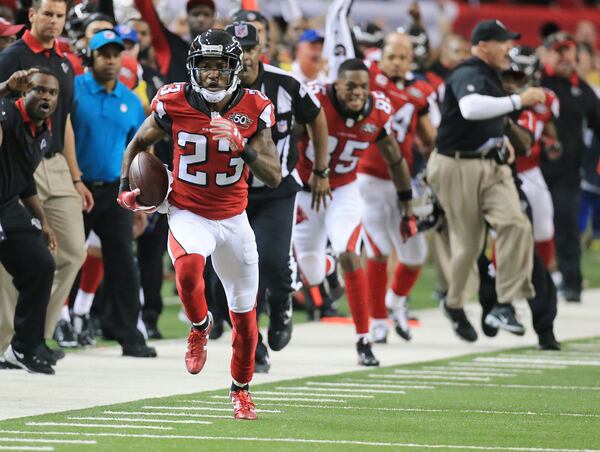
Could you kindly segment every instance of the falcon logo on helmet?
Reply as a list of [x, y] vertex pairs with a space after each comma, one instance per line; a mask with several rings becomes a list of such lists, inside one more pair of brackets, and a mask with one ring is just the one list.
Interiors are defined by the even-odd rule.
[[[195, 38], [191, 44], [188, 52], [187, 63], [187, 68], [193, 90], [198, 93], [209, 103], [216, 103], [221, 101], [228, 95], [234, 93], [240, 83], [239, 74], [243, 66], [242, 56], [243, 54], [242, 48], [237, 39], [223, 30], [214, 29], [210, 29]], [[225, 87], [220, 87], [216, 90], [204, 86], [201, 72], [215, 70], [219, 73], [219, 80], [223, 75], [227, 75], [227, 82]], [[215, 58], [224, 60], [227, 64], [226, 69], [208, 69], [201, 66], [202, 62], [210, 58]]]

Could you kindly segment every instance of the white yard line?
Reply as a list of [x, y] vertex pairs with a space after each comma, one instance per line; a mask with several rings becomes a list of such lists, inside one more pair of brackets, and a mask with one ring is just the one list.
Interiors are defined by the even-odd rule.
[[[291, 397], [265, 397], [258, 396], [252, 398], [256, 400], [278, 401], [293, 402], [293, 401], [304, 402], [316, 402], [339, 403], [345, 403], [344, 400], [331, 399], [323, 398], [313, 398]], [[229, 398], [229, 396], [212, 395], [211, 398], [218, 399]]]
[[417, 385], [394, 384], [372, 384], [371, 380], [362, 380], [360, 384], [351, 383], [354, 381], [359, 381], [357, 380], [345, 379], [345, 382], [336, 383], [326, 382], [319, 382], [309, 381], [304, 384], [311, 386], [317, 386], [334, 387], [338, 386], [343, 387], [376, 388], [388, 388], [411, 389], [426, 389], [430, 390], [435, 389], [433, 386]]
[[296, 387], [276, 387], [276, 389], [281, 390], [287, 390], [285, 389], [294, 390], [307, 390], [325, 392], [331, 393], [331, 391], [335, 391], [337, 393], [343, 392], [356, 393], [356, 392], [361, 393], [386, 394], [396, 394], [398, 391], [387, 390], [369, 389], [353, 388], [349, 389], [345, 389], [335, 388], [336, 389], [328, 388], [322, 388], [311, 386], [300, 386]]
[[569, 366], [600, 366], [600, 360], [568, 360], [562, 359], [540, 358], [534, 358], [521, 355], [504, 355], [506, 356], [494, 357], [481, 357], [475, 358], [476, 361], [481, 362], [519, 363], [546, 364], [557, 364]]
[[[103, 412], [103, 414], [118, 415], [129, 415], [152, 416], [181, 417], [205, 418], [218, 419], [230, 419], [231, 416], [211, 414], [185, 413], [156, 412], [148, 411], [114, 411], [108, 410]], [[231, 407], [228, 411], [232, 411]]]
[[53, 451], [54, 449], [53, 447], [47, 446], [4, 446], [0, 445], [0, 450], [22, 451]]
[[96, 445], [98, 441], [92, 440], [71, 440], [51, 439], [29, 438], [20, 438], [4, 437], [0, 437], [0, 442], [22, 442], [37, 443], [60, 444], [71, 444], [92, 445]]
[[[295, 396], [320, 397], [325, 394], [319, 394], [312, 392], [286, 392], [285, 389], [291, 389], [289, 388], [280, 388], [284, 391], [260, 391], [252, 392], [253, 398], [260, 399], [263, 395], [272, 396]], [[331, 394], [331, 392], [325, 395], [326, 397], [341, 398], [348, 398], [371, 399], [375, 397], [371, 395], [349, 394]], [[305, 387], [301, 387], [296, 389], [302, 389], [306, 391], [312, 389]]]
[[[517, 375], [516, 373], [506, 373], [507, 369], [500, 369], [484, 367], [469, 367], [439, 366], [424, 366], [423, 369], [433, 371], [451, 371], [455, 374], [464, 375], [462, 374], [471, 375], [477, 375], [499, 377], [513, 377]], [[523, 370], [515, 371], [516, 372], [524, 372]], [[536, 373], [540, 373], [537, 370]]]
[[488, 367], [503, 369], [520, 370], [532, 370], [532, 371], [564, 369], [567, 367], [563, 365], [553, 365], [549, 364], [545, 365], [536, 364], [518, 363], [492, 363], [472, 361], [451, 361], [448, 365], [457, 366], [465, 366]]
[[369, 374], [369, 378], [390, 379], [401, 379], [430, 380], [462, 381], [485, 382], [489, 382], [491, 378], [487, 377], [461, 377], [443, 376], [416, 374], [386, 374], [382, 373], [380, 374]]
[[146, 426], [127, 424], [97, 424], [81, 423], [59, 422], [28, 422], [24, 425], [31, 426], [57, 426], [89, 428], [103, 428], [126, 429], [132, 428], [137, 429], [142, 429], [165, 430], [172, 430], [174, 427], [150, 426]]
[[135, 423], [139, 422], [158, 423], [185, 424], [204, 424], [209, 425], [213, 423], [210, 421], [186, 420], [158, 419], [140, 418], [116, 417], [83, 416], [81, 417], [74, 416], [76, 417], [67, 417], [67, 419], [72, 420], [81, 420], [104, 421], [134, 422]]
[[416, 448], [433, 449], [483, 450], [521, 452], [600, 452], [600, 450], [592, 450], [553, 448], [529, 447], [497, 446], [473, 445], [433, 444], [406, 443], [394, 442], [379, 442], [347, 440], [314, 439], [300, 438], [262, 437], [209, 436], [205, 435], [169, 435], [147, 434], [114, 433], [102, 432], [97, 433], [87, 432], [31, 432], [9, 431], [13, 433], [68, 436], [68, 435], [94, 437], [129, 438], [163, 439], [170, 440], [178, 439], [253, 442], [260, 442], [300, 444], [356, 445], [361, 446], [405, 448], [412, 449]]
[[[168, 410], [184, 410], [182, 411], [191, 410], [201, 410], [220, 411], [224, 411], [231, 412], [233, 408], [229, 407], [230, 408], [221, 408], [203, 407], [193, 406], [195, 407], [183, 406], [142, 406], [143, 409]], [[197, 400], [196, 402], [201, 403], [205, 403], [210, 404], [210, 402], [208, 401]], [[278, 413], [281, 411], [268, 411], [274, 413]], [[266, 413], [267, 411], [262, 410]], [[218, 403], [221, 404], [221, 402]]]
[[480, 372], [458, 371], [449, 368], [439, 367], [438, 369], [430, 370], [410, 370], [398, 369], [394, 370], [394, 373], [399, 374], [413, 374], [426, 375], [449, 376], [456, 376], [479, 377], [514, 377], [515, 374], [506, 373], [490, 372]]

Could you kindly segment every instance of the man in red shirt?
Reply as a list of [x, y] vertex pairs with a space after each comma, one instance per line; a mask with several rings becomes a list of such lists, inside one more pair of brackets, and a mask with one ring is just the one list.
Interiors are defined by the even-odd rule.
[[[360, 158], [372, 144], [376, 144], [388, 167], [398, 195], [398, 203], [404, 220], [396, 226], [403, 228], [406, 237], [415, 231], [409, 232], [410, 209], [409, 204], [412, 197], [410, 175], [406, 161], [400, 153], [391, 129], [392, 109], [388, 99], [382, 94], [370, 91], [369, 70], [360, 59], [349, 59], [340, 65], [337, 80], [332, 84], [312, 84], [312, 88], [326, 115], [328, 125], [330, 162], [325, 170], [320, 171], [313, 168], [314, 150], [306, 138], [301, 146], [298, 170], [306, 190], [298, 194], [298, 220], [294, 230], [293, 241], [298, 263], [308, 283], [312, 286], [318, 285], [324, 280], [326, 272], [326, 247], [328, 239], [343, 271], [348, 302], [356, 329], [358, 360], [359, 364], [367, 366], [378, 366], [379, 362], [372, 353], [368, 330], [369, 320], [366, 276], [360, 262], [361, 211], [357, 180], [357, 169]], [[311, 207], [311, 194], [307, 191], [311, 173], [329, 178], [333, 196], [331, 202], [324, 209], [316, 210]]]
[[271, 137], [274, 115], [272, 103], [261, 92], [239, 88], [238, 75], [242, 68], [242, 48], [237, 40], [222, 30], [210, 29], [192, 41], [187, 62], [191, 83], [166, 84], [152, 101], [153, 114], [147, 118], [129, 145], [124, 157], [119, 201], [122, 206], [134, 210], [151, 211], [155, 208], [137, 205], [136, 198], [140, 190], [129, 191], [128, 170], [134, 157], [165, 136], [171, 136], [174, 142], [173, 181], [165, 204], [169, 217], [168, 249], [176, 271], [176, 285], [188, 317], [192, 323], [185, 360], [187, 369], [192, 375], [200, 372], [205, 364], [207, 340], [213, 323], [204, 294], [203, 271], [207, 257], [212, 256], [213, 266], [225, 289], [233, 327], [233, 344], [231, 396], [235, 419], [257, 419], [248, 386], [254, 371], [254, 359], [258, 336], [255, 306], [258, 287], [258, 256], [254, 234], [246, 216], [248, 168], [268, 186], [275, 187], [281, 182], [281, 170], [277, 151]]

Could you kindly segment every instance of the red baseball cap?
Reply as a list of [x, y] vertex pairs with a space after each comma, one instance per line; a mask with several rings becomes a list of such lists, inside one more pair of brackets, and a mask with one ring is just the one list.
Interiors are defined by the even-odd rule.
[[215, 12], [216, 8], [214, 0], [188, 0], [186, 6], [186, 11], [188, 12], [194, 7], [199, 5], [203, 5], [207, 6], [213, 10]]
[[23, 24], [16, 25], [12, 24], [3, 18], [0, 18], [0, 37], [14, 36], [24, 28]]

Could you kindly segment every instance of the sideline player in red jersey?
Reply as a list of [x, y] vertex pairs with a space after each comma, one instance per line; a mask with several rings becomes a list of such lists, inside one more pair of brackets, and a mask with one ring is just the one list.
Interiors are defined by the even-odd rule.
[[[386, 164], [377, 148], [370, 147], [359, 165], [359, 189], [364, 201], [362, 221], [368, 260], [367, 269], [371, 315], [373, 319], [373, 341], [386, 342], [388, 327], [388, 309], [392, 314], [396, 332], [407, 341], [411, 336], [408, 321], [407, 299], [420, 274], [420, 270], [427, 257], [427, 245], [424, 234], [419, 233], [404, 241], [397, 226], [401, 220], [395, 208], [394, 186], [389, 177]], [[412, 43], [405, 33], [395, 32], [386, 37], [380, 63], [370, 63], [370, 79], [372, 89], [383, 91], [391, 101], [393, 110], [392, 132], [410, 168], [413, 172], [413, 148], [417, 136], [427, 155], [432, 148], [435, 132], [429, 118], [429, 97], [434, 93], [433, 89], [426, 81], [414, 78], [409, 71], [412, 59]], [[394, 249], [398, 258], [393, 282], [387, 292], [387, 261]], [[416, 198], [425, 197], [426, 186], [416, 181], [413, 185], [413, 194]]]
[[[536, 251], [548, 268], [554, 257], [554, 211], [552, 198], [539, 166], [542, 150], [542, 142], [545, 149], [550, 150], [549, 158], [552, 158], [553, 149], [560, 149], [560, 144], [557, 140], [557, 134], [552, 120], [559, 117], [559, 102], [557, 97], [551, 90], [544, 88], [546, 98], [544, 102], [522, 110], [518, 118], [518, 124], [528, 130], [533, 136], [533, 145], [528, 155], [516, 157], [516, 165], [518, 177], [521, 182], [521, 188], [527, 197], [532, 210], [532, 222]], [[511, 61], [510, 69], [502, 73], [502, 80], [505, 90], [510, 94], [520, 93], [535, 82], [535, 73], [539, 65], [539, 61], [534, 49], [515, 47], [510, 51]]]
[[398, 193], [398, 203], [405, 220], [397, 227], [402, 227], [407, 237], [415, 231], [415, 225], [410, 216], [411, 182], [408, 167], [391, 133], [391, 117], [392, 109], [388, 99], [382, 93], [370, 92], [368, 67], [359, 59], [348, 59], [340, 65], [337, 80], [332, 84], [312, 84], [311, 87], [319, 100], [326, 115], [329, 133], [328, 144], [330, 158], [329, 167], [321, 171], [313, 169], [314, 151], [311, 145], [306, 146], [307, 139], [301, 145], [298, 170], [306, 191], [308, 190], [311, 173], [329, 178], [333, 194], [331, 202], [324, 209], [316, 210], [311, 207], [311, 195], [308, 191], [298, 193], [299, 220], [294, 228], [293, 241], [298, 263], [306, 279], [311, 286], [319, 285], [325, 279], [326, 247], [328, 238], [343, 270], [348, 303], [356, 327], [358, 360], [359, 364], [376, 367], [379, 363], [372, 352], [369, 337], [369, 320], [366, 276], [359, 260], [361, 219], [360, 197], [356, 180], [358, 162], [365, 150], [375, 142], [386, 162]]
[[281, 170], [277, 151], [271, 137], [274, 115], [272, 103], [261, 92], [240, 88], [238, 75], [242, 68], [242, 49], [237, 39], [222, 30], [210, 29], [194, 39], [189, 50], [187, 64], [191, 83], [177, 83], [164, 86], [152, 102], [153, 114], [147, 118], [128, 147], [124, 157], [119, 201], [122, 206], [134, 210], [155, 210], [137, 204], [135, 199], [140, 193], [139, 188], [129, 192], [128, 170], [133, 158], [166, 135], [172, 136], [175, 147], [171, 189], [165, 202], [169, 218], [168, 248], [175, 268], [177, 290], [192, 324], [185, 360], [187, 370], [194, 375], [200, 372], [205, 364], [207, 340], [212, 326], [212, 318], [205, 300], [203, 273], [206, 258], [212, 255], [213, 266], [225, 289], [233, 327], [232, 338], [233, 343], [231, 396], [235, 419], [256, 419], [256, 411], [249, 392], [249, 386], [254, 370], [254, 359], [258, 336], [255, 306], [258, 287], [258, 256], [254, 234], [246, 217], [248, 168], [270, 187], [276, 187], [281, 181]]

